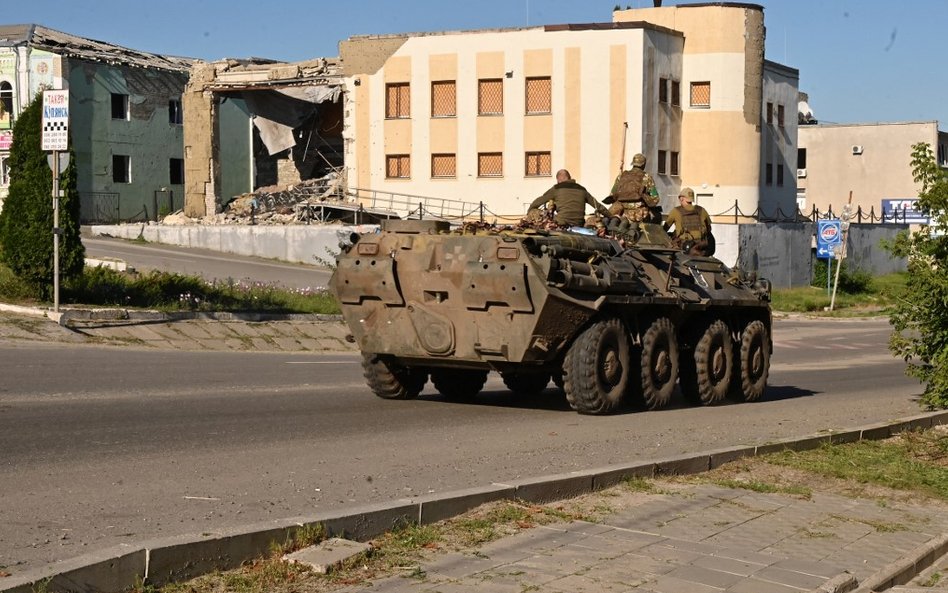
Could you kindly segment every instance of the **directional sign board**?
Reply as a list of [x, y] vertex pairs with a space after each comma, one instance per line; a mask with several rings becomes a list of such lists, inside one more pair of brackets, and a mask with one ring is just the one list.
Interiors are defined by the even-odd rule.
[[64, 151], [68, 149], [69, 101], [68, 90], [48, 90], [43, 92], [42, 133], [42, 151]]
[[835, 257], [834, 253], [836, 248], [842, 244], [842, 232], [841, 221], [837, 219], [818, 220], [817, 237], [817, 257], [823, 259], [831, 259]]

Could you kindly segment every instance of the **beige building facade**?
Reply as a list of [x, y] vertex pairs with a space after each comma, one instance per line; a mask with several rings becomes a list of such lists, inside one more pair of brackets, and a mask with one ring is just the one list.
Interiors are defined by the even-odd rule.
[[[796, 157], [796, 121], [797, 71], [763, 59], [763, 9], [757, 5], [729, 3], [615, 11], [611, 23], [410, 35], [353, 37], [339, 44], [345, 71], [345, 163], [349, 187], [485, 204], [491, 213], [518, 217], [532, 200], [551, 186], [557, 169], [566, 168], [600, 200], [608, 194], [623, 161], [626, 166], [637, 151], [645, 154], [666, 211], [676, 204], [680, 187], [694, 186], [700, 203], [714, 214], [734, 211], [735, 202], [745, 215], [758, 209], [793, 208], [796, 188], [788, 172]], [[763, 109], [769, 105], [772, 118], [781, 117], [769, 124]], [[778, 184], [778, 164], [784, 172]]]
[[922, 142], [929, 144], [941, 165], [948, 168], [948, 134], [939, 130], [937, 121], [918, 122], [804, 125], [799, 127], [799, 151], [796, 175], [797, 181], [798, 202], [802, 210], [808, 213], [814, 208], [822, 212], [830, 210], [838, 214], [852, 193], [853, 211], [860, 207], [866, 216], [871, 212], [877, 217], [881, 216], [883, 200], [911, 200], [917, 198], [919, 187], [913, 178], [911, 164], [912, 145]]

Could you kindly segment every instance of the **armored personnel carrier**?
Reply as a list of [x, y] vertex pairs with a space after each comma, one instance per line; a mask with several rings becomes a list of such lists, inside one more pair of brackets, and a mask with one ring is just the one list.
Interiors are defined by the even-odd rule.
[[394, 220], [383, 222], [379, 233], [353, 235], [340, 253], [330, 285], [340, 302], [343, 316], [363, 354], [364, 375], [371, 390], [383, 399], [415, 399], [429, 380], [445, 398], [470, 398], [482, 390], [490, 371], [499, 372], [506, 386], [517, 394], [536, 394], [552, 381], [563, 390], [573, 410], [586, 414], [606, 414], [629, 402], [651, 410], [667, 405], [678, 385], [683, 396], [697, 404], [710, 405], [728, 396], [743, 402], [759, 399], [766, 386], [772, 348], [769, 282], [733, 270], [712, 257], [688, 255], [675, 248], [659, 224], [644, 224], [618, 239], [561, 231], [500, 230], [475, 226], [453, 231], [442, 221]]

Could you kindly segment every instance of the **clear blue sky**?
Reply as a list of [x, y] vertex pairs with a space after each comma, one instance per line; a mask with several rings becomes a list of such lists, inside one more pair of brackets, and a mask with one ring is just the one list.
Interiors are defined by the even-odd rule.
[[[480, 0], [472, 3], [437, 0], [272, 0], [266, 2], [239, 0], [164, 0], [160, 2], [137, 0], [5, 0], [0, 19], [5, 24], [35, 23], [70, 33], [146, 51], [213, 60], [226, 57], [262, 57], [290, 61], [338, 55], [337, 43], [351, 35], [488, 28], [565, 23], [609, 22], [616, 0]], [[822, 122], [854, 122], [939, 120], [941, 130], [948, 130], [948, 45], [945, 41], [948, 24], [948, 0], [763, 0], [767, 31], [766, 58], [799, 69], [801, 90], [808, 93], [815, 116]], [[651, 0], [626, 0], [617, 4], [634, 7], [652, 6]], [[685, 2], [664, 0], [666, 6]]]

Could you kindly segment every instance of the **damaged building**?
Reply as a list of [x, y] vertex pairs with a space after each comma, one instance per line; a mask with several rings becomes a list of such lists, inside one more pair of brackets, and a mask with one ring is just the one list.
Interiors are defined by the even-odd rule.
[[344, 166], [343, 93], [341, 64], [336, 59], [317, 59], [296, 63], [284, 63], [257, 59], [231, 60], [195, 64], [184, 96], [186, 191], [185, 215], [192, 218], [207, 217], [236, 202], [242, 215], [250, 208], [269, 215], [274, 211], [299, 212], [298, 205], [308, 200], [339, 196]]
[[182, 206], [184, 193], [183, 121], [181, 97], [192, 61], [185, 58], [148, 53], [65, 33], [34, 24], [0, 26], [0, 202], [6, 194], [9, 179], [6, 164], [16, 118], [42, 89], [65, 89], [70, 93], [70, 145], [75, 154], [82, 222], [107, 222], [123, 220], [150, 220]]

